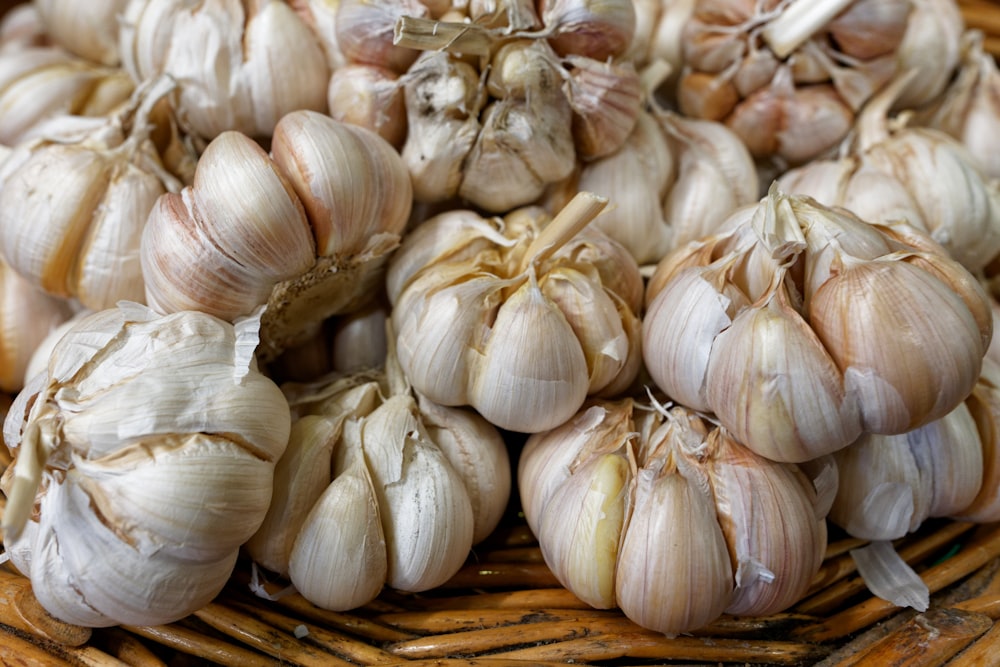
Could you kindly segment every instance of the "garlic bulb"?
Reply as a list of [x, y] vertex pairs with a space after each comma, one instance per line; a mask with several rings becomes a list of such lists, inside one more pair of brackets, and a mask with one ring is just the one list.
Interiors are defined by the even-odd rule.
[[978, 272], [1000, 253], [1000, 187], [988, 182], [964, 146], [952, 137], [933, 129], [906, 125], [904, 120], [889, 117], [888, 109], [908, 79], [898, 79], [870, 102], [859, 116], [856, 135], [847, 154], [839, 159], [819, 160], [787, 172], [778, 179], [779, 186], [786, 192], [810, 195], [828, 206], [846, 206], [863, 219], [884, 224], [899, 219], [927, 232], [947, 249], [948, 253], [972, 272]]
[[402, 77], [405, 84], [408, 134], [401, 151], [410, 169], [417, 202], [440, 202], [458, 197], [484, 210], [500, 214], [537, 201], [548, 186], [569, 176], [578, 161], [608, 155], [617, 150], [634, 127], [643, 100], [639, 77], [631, 63], [618, 59], [630, 43], [635, 17], [630, 2], [584, 2], [555, 2], [541, 8], [550, 23], [536, 27], [513, 28], [521, 21], [510, 6], [489, 15], [503, 25], [443, 21], [404, 17], [397, 23], [394, 43], [425, 51]]
[[312, 32], [285, 2], [269, 0], [248, 3], [235, 0], [211, 0], [195, 4], [182, 0], [155, 2], [130, 0], [122, 13], [119, 41], [123, 66], [137, 82], [165, 73], [177, 81], [176, 108], [183, 125], [207, 141], [229, 129], [257, 137], [270, 136], [279, 118], [292, 111], [302, 109], [326, 112], [326, 88], [330, 73], [323, 51]]
[[118, 50], [118, 18], [129, 0], [92, 0], [88, 2], [76, 2], [72, 0], [34, 0], [33, 4], [36, 8], [45, 31], [55, 43], [76, 55], [93, 62], [109, 66], [118, 65], [120, 61]]
[[129, 98], [134, 86], [128, 75], [122, 71], [87, 62], [54, 47], [15, 48], [0, 54], [0, 143], [14, 147], [38, 123], [51, 117], [68, 115], [101, 116], [110, 113]]
[[844, 209], [827, 208], [804, 196], [784, 195], [774, 187], [758, 205], [737, 210], [717, 235], [680, 247], [661, 261], [647, 288], [647, 309], [643, 324], [643, 355], [651, 377], [670, 398], [694, 409], [712, 412], [734, 437], [757, 453], [776, 460], [800, 462], [841, 449], [865, 433], [900, 434], [947, 415], [974, 387], [992, 332], [992, 318], [985, 292], [976, 280], [927, 236], [906, 225], [882, 226], [866, 223]]
[[49, 333], [71, 317], [71, 308], [67, 302], [43, 293], [13, 271], [6, 263], [0, 260], [0, 392], [15, 393], [20, 391], [28, 374], [28, 368], [36, 349]]
[[1000, 520], [1000, 443], [997, 438], [1000, 433], [1000, 363], [988, 356], [984, 361], [982, 372], [975, 387], [965, 403], [975, 421], [978, 436], [976, 440], [981, 452], [982, 460], [982, 482], [974, 499], [961, 509], [951, 511], [950, 516], [957, 519], [987, 523]]
[[959, 140], [969, 152], [976, 164], [989, 179], [1000, 179], [1000, 70], [995, 59], [983, 50], [983, 34], [978, 31], [968, 31], [962, 37], [962, 58], [958, 71], [945, 92], [936, 98], [930, 105], [920, 109], [914, 116], [914, 124], [935, 128], [945, 132]]
[[915, 71], [916, 75], [907, 84], [896, 101], [895, 109], [917, 109], [930, 102], [943, 93], [951, 80], [961, 59], [963, 33], [965, 28], [959, 4], [953, 0], [910, 0], [912, 7], [903, 39], [898, 48], [897, 58], [901, 72]]
[[140, 251], [148, 303], [161, 313], [195, 309], [232, 320], [268, 303], [262, 319], [261, 361], [269, 361], [286, 348], [308, 338], [325, 318], [359, 308], [374, 297], [389, 252], [396, 247], [410, 212], [412, 200], [409, 177], [398, 153], [376, 133], [309, 110], [288, 113], [275, 127], [270, 156], [247, 136], [230, 130], [210, 143], [198, 162], [193, 184], [178, 194], [168, 193], [157, 200], [144, 229]]
[[396, 148], [401, 147], [406, 135], [406, 108], [402, 86], [397, 75], [390, 70], [372, 65], [349, 64], [335, 70], [329, 82], [328, 95], [329, 114], [336, 120], [366, 127], [376, 132]]
[[22, 3], [11, 7], [0, 18], [0, 53], [22, 50], [26, 48], [49, 45], [49, 39], [45, 32], [37, 9], [33, 3]]
[[227, 582], [241, 546], [258, 528], [270, 502], [274, 465], [286, 447], [290, 425], [289, 406], [276, 385], [255, 369], [253, 358], [257, 323], [253, 318], [234, 326], [195, 311], [159, 317], [141, 305], [124, 302], [118, 307], [82, 318], [54, 347], [46, 373], [36, 376], [15, 401], [4, 424], [4, 438], [16, 459], [2, 480], [7, 503], [3, 516], [4, 541], [14, 565], [30, 579], [35, 596], [51, 614], [66, 622], [89, 626], [107, 626], [123, 623], [150, 625], [174, 622], [208, 603]]
[[388, 266], [387, 287], [399, 361], [415, 390], [444, 405], [471, 405], [492, 423], [509, 430], [532, 432], [554, 427], [575, 413], [588, 395], [621, 392], [636, 378], [640, 366], [638, 309], [641, 302], [642, 281], [637, 266], [625, 249], [595, 229], [583, 229], [607, 202], [589, 193], [581, 193], [553, 219], [537, 207], [520, 208], [501, 219], [487, 219], [470, 210], [452, 210], [424, 222], [407, 235]]
[[677, 98], [681, 111], [687, 115], [723, 121], [744, 139], [755, 158], [774, 158], [785, 164], [803, 164], [836, 146], [852, 127], [855, 112], [898, 71], [897, 53], [906, 31], [911, 8], [910, 0], [738, 0], [708, 0], [697, 4], [683, 33], [684, 70], [678, 84]]
[[826, 542], [824, 517], [818, 513], [817, 493], [797, 466], [769, 461], [745, 449], [722, 428], [714, 427], [685, 408], [654, 409], [626, 400], [593, 402], [560, 427], [530, 436], [519, 459], [518, 483], [526, 520], [539, 541], [544, 558], [561, 583], [583, 601], [597, 608], [620, 607], [627, 617], [646, 628], [672, 635], [697, 630], [725, 612], [747, 615], [772, 614], [786, 608], [801, 598], [822, 561]]
[[[128, 107], [105, 119], [90, 119], [78, 129], [72, 117], [48, 123], [43, 136], [20, 144], [0, 166], [0, 249], [11, 267], [37, 287], [57, 296], [75, 298], [86, 307], [95, 310], [111, 307], [120, 300], [143, 301], [143, 277], [138, 256], [141, 235], [148, 214], [160, 194], [181, 189], [181, 182], [166, 170], [150, 137], [155, 128], [148, 119], [151, 109], [170, 86], [170, 81], [158, 80], [140, 88]], [[67, 125], [65, 136], [58, 136], [55, 125]]]
[[655, 264], [671, 249], [696, 238], [709, 235], [737, 208], [757, 201], [758, 174], [754, 161], [738, 136], [721, 123], [683, 117], [672, 112], [642, 111], [624, 145], [612, 155], [582, 163], [572, 177], [550, 189], [545, 200], [545, 206], [556, 211], [578, 190], [590, 191], [608, 198], [615, 206], [595, 221], [595, 226], [626, 247], [639, 264]]
[[683, 32], [696, 4], [695, 0], [634, 0], [633, 4], [637, 15], [636, 30], [631, 47], [626, 56], [642, 69], [653, 62], [665, 63], [669, 69], [665, 77], [656, 87], [656, 95], [672, 100], [677, 78], [683, 69]]
[[340, 4], [340, 0], [288, 0], [288, 4], [293, 8], [302, 20], [311, 30], [317, 39], [324, 53], [329, 68], [333, 71], [347, 64], [347, 59], [341, 51], [337, 42], [336, 23], [337, 10]]
[[505, 445], [498, 431], [471, 411], [434, 405], [409, 389], [390, 355], [386, 369], [320, 380], [306, 385], [287, 385], [285, 389], [295, 414], [289, 448], [276, 469], [274, 500], [263, 525], [246, 546], [251, 557], [262, 566], [288, 576], [298, 591], [313, 603], [326, 609], [347, 610], [370, 602], [384, 586], [410, 592], [429, 590], [450, 578], [465, 561], [472, 544], [485, 538], [498, 525], [510, 493], [510, 466]]

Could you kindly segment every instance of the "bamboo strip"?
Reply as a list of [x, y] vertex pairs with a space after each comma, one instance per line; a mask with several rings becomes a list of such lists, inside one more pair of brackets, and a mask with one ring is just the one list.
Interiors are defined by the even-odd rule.
[[371, 645], [332, 630], [313, 624], [306, 625], [299, 620], [279, 613], [263, 605], [251, 605], [239, 603], [231, 603], [237, 609], [257, 618], [280, 631], [294, 635], [301, 626], [308, 632], [304, 639], [333, 654], [355, 663], [374, 665], [398, 662], [398, 658]]
[[43, 648], [19, 636], [7, 627], [0, 625], [0, 665], [43, 665], [50, 667], [71, 666], [72, 662], [59, 658]]
[[984, 2], [964, 2], [958, 5], [967, 29], [981, 29], [984, 33], [996, 35], [1000, 33], [1000, 7], [992, 3]]
[[67, 648], [59, 651], [74, 664], [80, 667], [130, 667], [129, 663], [123, 661], [118, 658], [96, 648], [92, 646], [83, 646], [79, 647]]
[[413, 600], [414, 605], [426, 610], [459, 609], [519, 609], [526, 610], [543, 608], [556, 609], [592, 609], [589, 605], [583, 602], [566, 589], [553, 587], [492, 593], [485, 593], [442, 598], [419, 598]]
[[31, 591], [30, 580], [22, 576], [0, 569], [0, 621], [15, 628], [67, 646], [81, 646], [91, 639], [92, 631], [88, 628], [66, 623], [55, 618], [44, 609]]
[[506, 647], [515, 647], [542, 642], [555, 642], [593, 635], [609, 635], [619, 633], [633, 635], [656, 634], [641, 628], [626, 618], [618, 616], [598, 620], [592, 619], [542, 622], [518, 626], [516, 631], [505, 627], [433, 635], [391, 645], [386, 649], [401, 657], [422, 659], [463, 655], [473, 656], [485, 652], [493, 652]]
[[127, 631], [178, 651], [227, 667], [273, 667], [274, 660], [261, 654], [206, 635], [202, 632], [177, 624], [160, 626], [121, 626]]
[[504, 609], [450, 609], [438, 611], [419, 611], [385, 614], [376, 618], [380, 622], [412, 632], [420, 634], [436, 634], [499, 627], [558, 621], [582, 621], [586, 619], [598, 619], [613, 618], [621, 615], [616, 611], [561, 609], [538, 609], [534, 610]]
[[536, 546], [526, 546], [524, 547], [504, 547], [482, 551], [474, 551], [472, 555], [475, 562], [485, 563], [502, 562], [521, 562], [544, 563], [542, 553], [540, 548]]
[[794, 665], [809, 664], [822, 656], [827, 649], [823, 647], [801, 642], [771, 641], [750, 642], [736, 639], [677, 637], [671, 638], [650, 633], [612, 633], [592, 636], [494, 654], [490, 657], [503, 657], [529, 661], [534, 665], [537, 661], [590, 662], [619, 659], [625, 657], [658, 660], [685, 660], [712, 663], [730, 662], [742, 664], [763, 663], [770, 665]]
[[128, 633], [118, 628], [107, 628], [100, 632], [100, 643], [107, 652], [125, 663], [134, 667], [166, 667], [166, 663], [162, 660], [145, 644], [134, 635]]
[[350, 663], [318, 649], [297, 639], [293, 636], [275, 629], [249, 615], [219, 603], [213, 602], [192, 614], [203, 622], [226, 635], [279, 660], [292, 662], [307, 667], [352, 667]]
[[947, 608], [931, 610], [918, 615], [866, 649], [837, 664], [837, 667], [857, 667], [868, 664], [877, 665], [892, 665], [896, 667], [933, 667], [943, 664], [992, 628], [992, 620], [985, 615]]
[[970, 646], [958, 655], [949, 663], [949, 667], [979, 667], [996, 663], [998, 653], [1000, 653], [1000, 624], [994, 624], [990, 630], [979, 638]]
[[[435, 659], [398, 662], [386, 667], [530, 667], [565, 667], [565, 663], [561, 661], [533, 661], [527, 662], [523, 660], [506, 658], [482, 657], [481, 658], [461, 659], [454, 658], [450, 659]], [[587, 663], [575, 663], [573, 667], [587, 667]]]
[[[978, 535], [954, 556], [925, 570], [922, 576], [931, 593], [936, 592], [974, 571], [1000, 555], [1000, 527], [993, 525], [985, 532]], [[820, 623], [791, 631], [791, 638], [815, 642], [823, 642], [842, 638], [887, 617], [899, 608], [891, 603], [876, 597], [872, 597], [854, 606], [839, 612]]]
[[544, 563], [508, 563], [493, 562], [491, 563], [474, 563], [465, 565], [450, 579], [442, 585], [440, 589], [450, 589], [459, 588], [466, 589], [506, 587], [555, 587], [561, 584]]

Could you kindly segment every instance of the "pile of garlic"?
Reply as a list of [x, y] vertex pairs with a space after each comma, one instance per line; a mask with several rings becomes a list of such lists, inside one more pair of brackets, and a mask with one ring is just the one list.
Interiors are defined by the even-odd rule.
[[[446, 583], [507, 509], [516, 455], [519, 499], [549, 568], [579, 598], [669, 634], [694, 631], [722, 614], [774, 614], [802, 598], [822, 558], [828, 523], [873, 541], [873, 554], [932, 515], [995, 521], [997, 464], [989, 435], [998, 382], [988, 354], [996, 309], [982, 281], [1000, 293], [1000, 184], [970, 137], [998, 116], [990, 95], [996, 74], [962, 26], [954, 0], [469, 0], [204, 0], [33, 0], [0, 22], [0, 144], [0, 267], [5, 292], [0, 351], [12, 353], [0, 389], [18, 394], [4, 432], [14, 462], [4, 474], [6, 550], [53, 615], [83, 625], [167, 623], [195, 610], [220, 590], [240, 552], [323, 608], [345, 610], [370, 602], [384, 587], [415, 593]], [[507, 449], [505, 430], [529, 435], [524, 449]], [[891, 499], [887, 513], [856, 510]]]

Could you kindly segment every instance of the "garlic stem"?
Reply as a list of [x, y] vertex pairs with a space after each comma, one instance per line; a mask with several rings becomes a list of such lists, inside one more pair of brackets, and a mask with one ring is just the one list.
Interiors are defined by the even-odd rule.
[[397, 21], [394, 27], [393, 45], [425, 51], [438, 50], [468, 55], [489, 56], [494, 39], [484, 27], [469, 23], [442, 21], [402, 15]]
[[584, 191], [578, 193], [549, 223], [530, 244], [521, 262], [520, 271], [525, 271], [529, 265], [543, 261], [556, 251], [589, 224], [607, 205], [608, 199], [590, 192]]
[[769, 249], [772, 258], [784, 264], [806, 249], [805, 237], [795, 215], [785, 194], [780, 191], [776, 181], [770, 187], [763, 206], [758, 207], [754, 214], [751, 223], [755, 232], [765, 247]]
[[781, 14], [767, 25], [762, 32], [763, 39], [779, 58], [785, 58], [811, 37], [837, 15], [851, 4], [854, 0], [794, 0]]
[[889, 123], [889, 115], [893, 105], [917, 73], [916, 69], [911, 69], [900, 74], [867, 102], [857, 117], [856, 123], [857, 139], [856, 152], [861, 153], [867, 152], [870, 148], [887, 140], [890, 134]]

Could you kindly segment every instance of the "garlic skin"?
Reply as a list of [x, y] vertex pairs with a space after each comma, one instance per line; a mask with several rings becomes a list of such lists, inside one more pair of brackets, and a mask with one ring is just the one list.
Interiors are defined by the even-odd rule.
[[0, 18], [0, 53], [14, 52], [32, 47], [49, 45], [49, 39], [45, 32], [37, 9], [33, 3], [22, 3], [11, 7]]
[[453, 210], [425, 221], [409, 233], [388, 266], [387, 288], [400, 365], [415, 389], [434, 401], [449, 406], [471, 405], [491, 423], [510, 430], [532, 432], [553, 427], [573, 414], [588, 395], [623, 391], [639, 371], [638, 310], [641, 300], [641, 278], [636, 264], [623, 248], [596, 230], [583, 229], [607, 201], [583, 192], [554, 218], [535, 206], [516, 210], [500, 220], [484, 218], [469, 210]]
[[920, 108], [942, 94], [952, 78], [961, 59], [962, 43], [965, 26], [958, 3], [951, 0], [909, 0], [913, 8], [908, 19], [906, 30], [898, 51], [899, 68], [901, 72], [914, 71], [918, 73], [907, 84], [896, 102], [895, 108], [900, 110]]
[[325, 318], [361, 308], [374, 298], [389, 252], [395, 249], [410, 212], [413, 191], [401, 156], [375, 132], [310, 111], [296, 111], [284, 116], [275, 128], [270, 157], [249, 136], [228, 131], [209, 144], [198, 163], [193, 184], [180, 193], [160, 197], [150, 214], [141, 241], [141, 259], [149, 304], [162, 313], [195, 308], [229, 320], [249, 313], [261, 304], [269, 304], [262, 318], [262, 340], [258, 354], [263, 363], [312, 336]]
[[51, 45], [14, 49], [0, 54], [0, 143], [14, 147], [40, 122], [58, 116], [76, 115], [98, 117], [111, 113], [128, 99], [136, 86], [125, 72], [85, 61]]
[[37, 10], [44, 30], [55, 43], [78, 56], [93, 62], [109, 66], [119, 65], [117, 17], [124, 9], [129, 0], [100, 0], [84, 3], [61, 0], [34, 0], [33, 5]]
[[[850, 131], [856, 111], [903, 66], [897, 55], [902, 48], [912, 7], [910, 0], [835, 0], [823, 2], [799, 2], [710, 0], [696, 4], [683, 29], [683, 66], [675, 94], [683, 114], [724, 122], [744, 139], [755, 158], [792, 166], [805, 163], [834, 148]], [[908, 48], [916, 50], [927, 40], [915, 31]]]
[[510, 464], [504, 442], [496, 430], [472, 411], [437, 406], [411, 391], [396, 366], [391, 350], [385, 368], [284, 387], [296, 416], [287, 454], [276, 466], [274, 501], [259, 532], [246, 544], [249, 555], [261, 565], [289, 577], [294, 587], [313, 603], [329, 610], [349, 610], [372, 601], [385, 585], [409, 593], [437, 587], [453, 575], [465, 561], [472, 545], [495, 530], [510, 494]]
[[1000, 448], [997, 437], [1000, 432], [1000, 366], [994, 358], [988, 356], [984, 361], [982, 372], [976, 386], [964, 403], [974, 419], [978, 435], [977, 439], [982, 460], [982, 483], [974, 499], [962, 509], [951, 513], [952, 518], [985, 523], [1000, 520]]
[[844, 448], [864, 433], [900, 434], [941, 418], [956, 407], [974, 387], [992, 332], [992, 319], [985, 293], [977, 281], [927, 236], [904, 224], [884, 228], [866, 223], [843, 209], [828, 208], [807, 197], [783, 194], [775, 186], [758, 206], [738, 210], [716, 235], [681, 247], [663, 259], [649, 282], [643, 330], [643, 355], [651, 377], [668, 396], [695, 409], [712, 412], [735, 438], [760, 455], [780, 461], [802, 462]]
[[256, 370], [252, 355], [258, 321], [250, 319], [236, 327], [195, 311], [160, 317], [139, 304], [123, 304], [82, 318], [54, 347], [46, 373], [38, 375], [18, 397], [4, 424], [5, 442], [16, 458], [2, 480], [7, 503], [3, 516], [5, 545], [17, 568], [32, 580], [32, 589], [47, 611], [66, 622], [95, 627], [126, 623], [163, 624], [182, 618], [209, 602], [228, 581], [240, 547], [261, 524], [270, 501], [273, 467], [287, 445], [290, 423], [289, 407], [277, 386]]
[[[122, 65], [137, 82], [165, 73], [178, 81], [176, 108], [183, 125], [208, 142], [225, 131], [235, 130], [254, 137], [269, 137], [279, 119], [291, 111], [303, 109], [327, 112], [326, 89], [330, 73], [323, 50], [311, 31], [287, 3], [270, 0], [248, 3], [235, 0], [210, 0], [195, 6], [183, 0], [150, 3], [143, 0], [130, 0], [122, 13], [119, 37]], [[205, 62], [217, 64], [206, 69]]]
[[[113, 307], [119, 300], [144, 301], [144, 284], [138, 253], [145, 220], [160, 194], [181, 189], [181, 182], [166, 169], [150, 136], [156, 129], [149, 119], [150, 109], [171, 85], [162, 79], [141, 90], [128, 107], [105, 119], [56, 119], [46, 124], [44, 136], [20, 144], [0, 166], [0, 245], [8, 265], [35, 286], [53, 295], [77, 299], [84, 307], [95, 310]], [[61, 126], [67, 127], [63, 136], [58, 136]]]
[[349, 64], [335, 70], [330, 79], [328, 91], [329, 114], [336, 120], [362, 126], [375, 131], [397, 149], [401, 147], [406, 136], [406, 109], [402, 85], [397, 75], [390, 70], [372, 65]]
[[546, 562], [564, 586], [594, 608], [619, 607], [629, 618], [644, 627], [671, 635], [697, 630], [727, 611], [749, 615], [777, 613], [799, 599], [822, 562], [827, 534], [816, 491], [798, 467], [759, 458], [716, 427], [683, 408], [648, 407], [628, 398], [616, 401], [593, 401], [560, 427], [529, 436], [519, 460], [518, 481], [526, 521], [538, 539]]
[[890, 120], [888, 109], [908, 79], [899, 79], [869, 103], [858, 120], [857, 136], [844, 157], [834, 160], [819, 160], [787, 172], [778, 179], [779, 186], [786, 192], [808, 195], [829, 206], [846, 206], [863, 219], [878, 223], [902, 220], [930, 234], [955, 259], [972, 272], [979, 272], [1000, 253], [1000, 190], [988, 181], [964, 146], [952, 137], [931, 128], [908, 126], [902, 121]]

